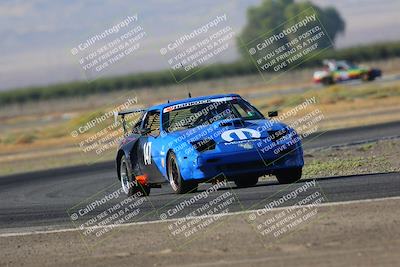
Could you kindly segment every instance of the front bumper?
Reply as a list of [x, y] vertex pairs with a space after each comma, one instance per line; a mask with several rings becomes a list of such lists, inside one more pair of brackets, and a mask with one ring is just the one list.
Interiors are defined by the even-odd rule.
[[227, 151], [208, 151], [200, 154], [193, 160], [193, 164], [187, 164], [186, 167], [181, 169], [182, 177], [186, 180], [192, 179], [207, 180], [222, 175], [231, 180], [239, 176], [250, 175], [255, 175], [260, 176], [268, 174], [272, 174], [277, 170], [281, 169], [298, 168], [303, 167], [304, 163], [303, 158], [303, 153], [300, 141], [294, 144], [282, 143], [278, 145], [273, 149], [265, 149], [265, 146], [261, 146], [255, 142], [249, 142], [248, 148], [240, 148], [236, 147]]

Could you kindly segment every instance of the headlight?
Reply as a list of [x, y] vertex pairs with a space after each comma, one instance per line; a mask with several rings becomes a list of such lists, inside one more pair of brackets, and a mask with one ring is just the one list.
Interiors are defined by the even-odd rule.
[[200, 152], [202, 152], [210, 150], [214, 150], [216, 146], [216, 144], [214, 140], [210, 138], [202, 140], [200, 140], [191, 142], [191, 143], [196, 150]]

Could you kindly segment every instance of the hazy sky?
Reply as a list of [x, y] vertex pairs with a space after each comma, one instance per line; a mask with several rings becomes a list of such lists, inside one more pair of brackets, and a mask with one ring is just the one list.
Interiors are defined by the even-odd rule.
[[[137, 23], [143, 27], [147, 35], [141, 44], [142, 48], [132, 56], [111, 67], [105, 75], [121, 74], [166, 68], [167, 64], [158, 51], [167, 43], [207, 22], [217, 15], [227, 14], [228, 23], [237, 34], [245, 24], [246, 7], [259, 3], [261, 0], [165, 0], [161, 1], [149, 0], [143, 1], [97, 0], [80, 1], [70, 0], [31, 0], [27, 1], [3, 0], [0, 4], [0, 46], [2, 52], [0, 56], [0, 89], [4, 89], [32, 85], [38, 85], [64, 81], [86, 79], [76, 57], [72, 56], [71, 49], [91, 36], [101, 32], [130, 15], [138, 14], [139, 19]], [[340, 47], [386, 40], [398, 40], [400, 36], [400, 21], [398, 17], [400, 9], [400, 0], [383, 0], [379, 1], [367, 0], [360, 1], [352, 0], [315, 0], [311, 1], [322, 6], [331, 5], [337, 7], [346, 21], [346, 34], [338, 38], [337, 45]], [[235, 49], [229, 49], [219, 61], [231, 61], [236, 59], [238, 55]]]

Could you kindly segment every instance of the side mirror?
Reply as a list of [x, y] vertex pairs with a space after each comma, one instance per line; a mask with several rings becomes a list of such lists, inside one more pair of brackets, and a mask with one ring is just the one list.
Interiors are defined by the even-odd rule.
[[273, 117], [277, 117], [278, 115], [278, 111], [269, 111], [268, 113], [268, 117], [271, 117], [269, 118]]

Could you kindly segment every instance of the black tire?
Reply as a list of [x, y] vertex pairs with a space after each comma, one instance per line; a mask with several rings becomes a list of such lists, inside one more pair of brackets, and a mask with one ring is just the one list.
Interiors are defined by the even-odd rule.
[[364, 81], [369, 81], [370, 77], [368, 73], [365, 73], [361, 75], [361, 80]]
[[321, 83], [326, 86], [334, 84], [334, 81], [332, 77], [324, 77], [323, 79], [322, 77]]
[[366, 73], [362, 75], [362, 80], [365, 81], [371, 81], [375, 80], [375, 77], [368, 73]]
[[240, 177], [234, 180], [236, 186], [241, 188], [244, 187], [248, 187], [256, 185], [258, 182], [259, 177], [257, 176], [251, 176], [249, 177]]
[[195, 181], [185, 181], [182, 177], [180, 173], [180, 169], [177, 161], [176, 156], [173, 152], [170, 152], [168, 156], [167, 165], [167, 172], [171, 187], [175, 193], [180, 194], [188, 193], [197, 191], [198, 185], [199, 184]]
[[302, 168], [292, 168], [294, 169], [289, 169], [281, 170], [277, 171], [275, 175], [280, 184], [288, 184], [293, 183], [301, 179], [302, 173]]
[[139, 192], [142, 192], [141, 196], [148, 196], [150, 193], [151, 188], [147, 185], [143, 185], [138, 182], [136, 182], [136, 176], [127, 160], [126, 159], [125, 155], [121, 157], [120, 163], [120, 167], [119, 171], [121, 184], [122, 188], [122, 191], [129, 197]]

